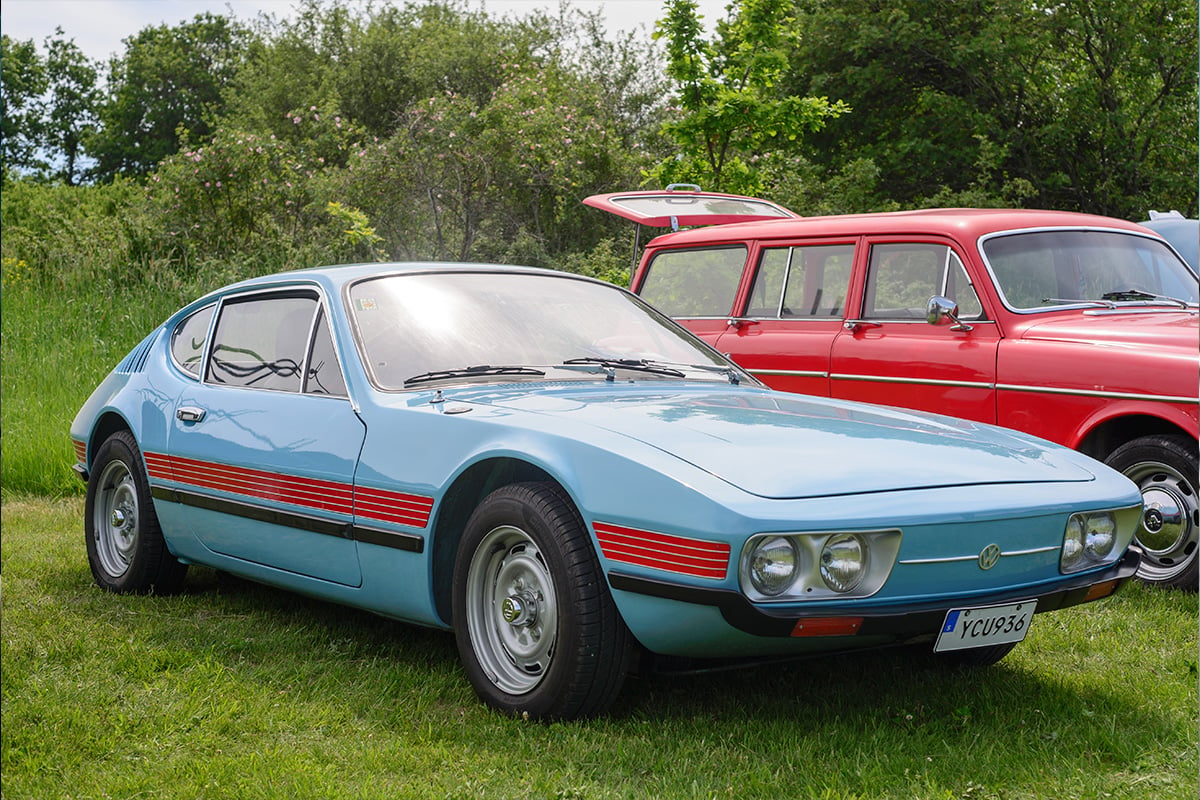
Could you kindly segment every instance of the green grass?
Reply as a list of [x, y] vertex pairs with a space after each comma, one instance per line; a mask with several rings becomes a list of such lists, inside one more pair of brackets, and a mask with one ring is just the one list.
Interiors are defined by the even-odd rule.
[[6, 492], [1, 512], [3, 756], [0, 768], [3, 798], [370, 798], [417, 797], [548, 798], [673, 797], [918, 798], [1195, 798], [1197, 794], [1197, 596], [1132, 587], [1113, 600], [1037, 617], [1027, 641], [996, 667], [977, 671], [945, 671], [912, 654], [872, 654], [715, 674], [632, 678], [609, 717], [585, 723], [540, 725], [500, 716], [480, 706], [465, 681], [451, 637], [193, 568], [185, 594], [170, 598], [110, 595], [93, 586], [84, 555], [81, 498], [50, 500]]
[[0, 343], [3, 401], [0, 407], [0, 426], [3, 430], [2, 484], [6, 490], [56, 495], [80, 493], [82, 486], [70, 468], [74, 458], [69, 437], [70, 421], [91, 392], [130, 350], [184, 302], [202, 293], [198, 288], [149, 289], [136, 294], [108, 289], [100, 282], [87, 289], [51, 291], [30, 286], [6, 286], [3, 293], [2, 336]]

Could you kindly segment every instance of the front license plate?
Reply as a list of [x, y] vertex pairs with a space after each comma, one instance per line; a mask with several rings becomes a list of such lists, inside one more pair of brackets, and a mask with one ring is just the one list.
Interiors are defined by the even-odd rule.
[[979, 608], [955, 609], [948, 612], [934, 648], [935, 653], [1017, 642], [1023, 640], [1030, 626], [1036, 607], [1036, 601], [1028, 601], [1023, 603]]

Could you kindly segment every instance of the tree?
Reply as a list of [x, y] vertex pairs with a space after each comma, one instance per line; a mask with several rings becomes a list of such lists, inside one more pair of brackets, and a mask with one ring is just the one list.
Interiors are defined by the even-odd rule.
[[42, 131], [42, 125], [39, 101], [46, 90], [45, 64], [32, 40], [18, 41], [4, 34], [0, 39], [0, 169], [6, 181], [11, 170], [26, 171], [39, 169], [44, 163], [38, 152]]
[[100, 110], [101, 129], [86, 141], [86, 151], [97, 160], [94, 175], [106, 181], [119, 174], [143, 176], [165, 157], [179, 150], [181, 129], [188, 131], [195, 142], [211, 136], [213, 123], [225, 105], [223, 94], [243, 63], [251, 36], [246, 28], [225, 17], [202, 12], [190, 22], [174, 26], [147, 27], [125, 41], [125, 56], [110, 61], [107, 98]]
[[43, 145], [53, 154], [61, 159], [61, 165], [52, 174], [68, 185], [74, 185], [81, 174], [79, 164], [84, 141], [95, 129], [96, 115], [101, 96], [97, 83], [98, 74], [93, 62], [86, 57], [73, 40], [64, 40], [62, 27], [56, 29], [55, 37], [46, 40], [47, 53], [45, 67], [48, 92], [45, 108]]
[[792, 36], [792, 0], [733, 0], [728, 7], [732, 15], [718, 24], [715, 42], [705, 41], [694, 0], [668, 0], [667, 15], [654, 35], [667, 42], [667, 74], [675, 84], [677, 115], [663, 126], [664, 135], [678, 146], [678, 153], [660, 164], [653, 174], [663, 183], [685, 182], [702, 184], [706, 189], [751, 193], [762, 192], [762, 174], [754, 163], [766, 153], [796, 149], [804, 134], [821, 129], [827, 121], [850, 110], [838, 100], [782, 92], [780, 80], [786, 67]]
[[828, 173], [838, 173], [856, 161], [869, 160], [878, 172], [876, 204], [897, 201], [906, 206], [967, 201], [978, 204], [1021, 204], [1143, 218], [1147, 208], [1165, 206], [1196, 210], [1196, 6], [1194, 0], [961, 0], [952, 4], [918, 0], [797, 0], [798, 23], [785, 82], [792, 92], [813, 92], [845, 99], [855, 114], [835, 119], [814, 136], [809, 158]]
[[1037, 170], [1048, 178], [1040, 185], [1047, 204], [1143, 220], [1150, 207], [1180, 208], [1197, 214], [1197, 3], [1193, 0], [1065, 0], [1046, 11], [1047, 32], [1056, 60], [1058, 81], [1041, 87], [1049, 115], [1033, 133], [1031, 149]]

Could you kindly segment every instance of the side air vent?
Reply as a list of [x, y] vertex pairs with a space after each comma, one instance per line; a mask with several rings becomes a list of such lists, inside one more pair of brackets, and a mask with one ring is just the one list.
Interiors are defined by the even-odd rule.
[[127, 374], [138, 373], [143, 370], [150, 351], [159, 334], [158, 329], [148, 336], [131, 351], [115, 368], [114, 372]]

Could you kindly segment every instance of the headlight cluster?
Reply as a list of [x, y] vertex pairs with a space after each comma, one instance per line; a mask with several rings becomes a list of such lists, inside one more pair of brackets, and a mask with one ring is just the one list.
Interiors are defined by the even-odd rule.
[[1065, 573], [1071, 573], [1113, 562], [1122, 554], [1132, 538], [1134, 528], [1141, 509], [1135, 508], [1075, 513], [1068, 518], [1060, 558], [1060, 570]]
[[899, 549], [901, 535], [899, 530], [847, 532], [811, 534], [768, 534], [750, 539], [743, 554], [741, 570], [743, 583], [749, 597], [754, 600], [828, 599], [834, 597], [866, 597], [878, 591], [890, 574]]

